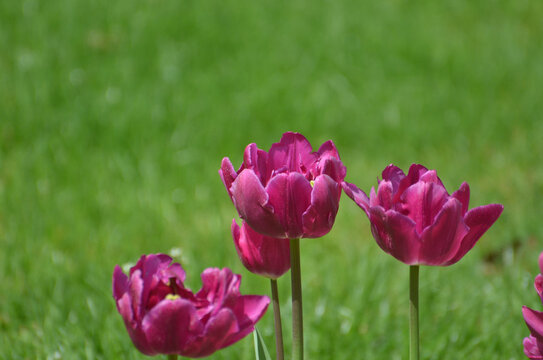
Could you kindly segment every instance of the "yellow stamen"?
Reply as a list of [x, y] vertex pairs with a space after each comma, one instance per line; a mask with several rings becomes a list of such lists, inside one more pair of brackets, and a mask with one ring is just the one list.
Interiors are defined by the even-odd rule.
[[315, 181], [313, 180], [311, 180], [310, 183], [311, 187], [315, 187], [314, 186]]
[[170, 300], [175, 300], [179, 298], [180, 298], [180, 296], [176, 294], [168, 294], [165, 298], [165, 299]]

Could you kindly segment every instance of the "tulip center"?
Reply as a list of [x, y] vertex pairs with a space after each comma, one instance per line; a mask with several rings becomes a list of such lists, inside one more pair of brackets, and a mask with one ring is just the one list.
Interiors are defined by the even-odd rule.
[[166, 295], [165, 299], [168, 300], [172, 300], [172, 301], [177, 299], [181, 297], [180, 296], [176, 294], [170, 294]]
[[315, 187], [314, 186], [315, 181], [314, 180], [310, 180], [310, 183], [311, 187]]

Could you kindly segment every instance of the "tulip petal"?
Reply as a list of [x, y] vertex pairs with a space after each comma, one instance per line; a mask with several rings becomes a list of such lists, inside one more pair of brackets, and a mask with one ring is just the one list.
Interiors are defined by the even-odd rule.
[[534, 286], [543, 304], [543, 276], [542, 274], [538, 274], [535, 279], [534, 282]]
[[451, 265], [457, 262], [469, 252], [484, 233], [489, 229], [502, 213], [503, 209], [503, 205], [499, 204], [492, 204], [474, 208], [468, 211], [464, 217], [465, 224], [469, 227], [469, 231], [462, 241], [461, 245], [457, 254], [444, 265]]
[[203, 342], [200, 344], [197, 343], [199, 348], [197, 352], [188, 351], [187, 357], [205, 357], [220, 349], [225, 347], [229, 338], [236, 334], [239, 330], [236, 318], [232, 310], [223, 307], [215, 316], [211, 318], [206, 325], [202, 338]]
[[265, 233], [253, 226], [248, 220], [247, 223], [255, 230], [269, 236], [279, 238], [300, 238], [303, 234], [303, 223], [302, 216], [309, 206], [311, 202], [311, 198], [312, 188], [308, 180], [301, 174], [297, 172], [292, 172], [287, 174], [283, 173], [274, 176], [267, 185], [266, 191], [269, 196], [269, 203], [275, 211], [275, 214], [281, 225], [286, 231], [282, 233], [274, 234]]
[[128, 291], [129, 297], [131, 301], [131, 306], [133, 310], [134, 316], [135, 321], [140, 321], [143, 316], [144, 308], [142, 305], [143, 299], [144, 286], [144, 282], [141, 276], [141, 270], [137, 269], [131, 276], [130, 279], [130, 283]]
[[279, 143], [275, 143], [271, 146], [268, 157], [270, 166], [275, 170], [278, 170], [284, 168], [289, 171], [294, 172], [304, 173], [315, 160], [317, 155], [313, 153], [311, 145], [307, 139], [299, 133], [287, 132], [283, 134], [283, 135]]
[[311, 238], [321, 237], [328, 233], [331, 229], [334, 223], [337, 212], [339, 208], [339, 201], [341, 190], [337, 182], [327, 175], [320, 175], [315, 180], [311, 194], [311, 204], [302, 215], [304, 237]]
[[225, 157], [226, 158], [223, 158], [221, 163], [221, 167], [219, 170], [219, 174], [223, 183], [225, 186], [230, 197], [232, 198], [232, 196], [231, 187], [233, 183], [237, 176], [237, 174], [229, 158]]
[[524, 352], [527, 357], [532, 360], [543, 359], [543, 344], [536, 339], [536, 338], [531, 335], [528, 337], [524, 338], [523, 343]]
[[543, 312], [536, 311], [529, 308], [523, 305], [522, 311], [524, 319], [530, 331], [532, 336], [533, 336], [539, 341], [543, 341]]
[[424, 230], [421, 236], [422, 241], [419, 259], [419, 264], [436, 266], [442, 265], [455, 256], [461, 246], [462, 240], [468, 232], [469, 228], [465, 224], [461, 213], [462, 209], [462, 204], [456, 198], [449, 198], [436, 218], [435, 222]]
[[464, 216], [468, 210], [470, 195], [470, 190], [469, 185], [465, 182], [463, 182], [458, 190], [453, 193], [452, 196], [453, 197], [460, 201], [462, 205], [462, 215]]
[[410, 218], [399, 213], [393, 210], [389, 210], [385, 212], [383, 208], [379, 207], [373, 207], [369, 209], [372, 233], [378, 244], [383, 250], [393, 256], [397, 259], [409, 265], [413, 265], [418, 264], [418, 257], [420, 246], [420, 240], [416, 230], [416, 225]]
[[116, 265], [114, 270], [113, 277], [113, 296], [115, 300], [119, 300], [128, 290], [128, 278], [126, 275], [118, 265]]
[[244, 266], [253, 273], [273, 279], [277, 279], [290, 269], [290, 243], [289, 239], [280, 239], [268, 237], [260, 234], [253, 230], [244, 222], [241, 229], [233, 218], [231, 229], [237, 253]]
[[286, 232], [286, 228], [280, 221], [276, 213], [274, 207], [270, 204], [268, 194], [255, 173], [249, 169], [245, 169], [239, 175], [233, 183], [231, 188], [233, 201], [240, 216], [243, 219], [254, 229], [260, 233], [274, 237], [284, 237]]
[[270, 302], [269, 298], [265, 296], [250, 295], [246, 295], [238, 298], [236, 305], [234, 306], [232, 310], [236, 317], [239, 329], [238, 333], [234, 334], [225, 342], [224, 346], [227, 346], [238, 341], [250, 333], [254, 330], [254, 324], [260, 320], [265, 313]]
[[266, 184], [270, 176], [272, 169], [267, 166], [268, 160], [268, 154], [264, 151], [258, 148], [256, 144], [252, 143], [247, 146], [244, 153], [244, 160], [242, 165], [242, 169], [249, 169], [253, 170], [260, 180], [262, 184]]
[[[427, 168], [419, 164], [412, 164], [409, 169], [407, 175], [400, 179], [399, 184], [395, 193], [394, 202], [398, 202], [403, 194], [404, 191], [412, 185], [419, 181], [420, 176], [426, 172]], [[388, 166], [394, 166], [393, 164]]]
[[[377, 204], [385, 209], [385, 211], [393, 208], [393, 186], [392, 181], [384, 180], [379, 183], [377, 191]], [[397, 209], [392, 209], [395, 210]]]
[[[227, 268], [222, 269], [214, 268], [207, 268], [201, 275], [202, 283], [202, 287], [196, 295], [197, 298], [204, 298], [209, 302], [211, 307], [216, 311], [212, 313], [216, 313], [225, 302], [228, 302], [230, 295], [239, 295], [239, 287], [241, 279], [239, 275], [233, 274], [231, 270]], [[200, 316], [203, 316], [203, 312], [208, 313], [204, 309], [200, 309], [204, 311], [199, 311]]]
[[356, 185], [346, 182], [342, 182], [341, 184], [344, 191], [363, 211], [369, 216], [370, 200], [366, 194], [360, 189]]
[[201, 333], [203, 329], [196, 315], [196, 309], [192, 303], [182, 298], [172, 300], [165, 299], [160, 302], [145, 315], [142, 324], [142, 328], [146, 336], [148, 343], [155, 353], [168, 354], [180, 353], [187, 343], [191, 341], [194, 336], [193, 333]]
[[406, 176], [402, 170], [396, 166], [392, 164], [390, 164], [383, 170], [381, 175], [383, 180], [391, 183], [393, 189], [393, 193], [397, 192], [400, 185], [401, 180], [403, 180]]
[[310, 166], [313, 179], [322, 174], [326, 174], [339, 183], [343, 181], [346, 175], [346, 168], [341, 161], [337, 150], [334, 144], [331, 140], [329, 140], [322, 144], [316, 154], [316, 160], [314, 164]]
[[406, 189], [400, 199], [401, 203], [397, 205], [401, 208], [400, 212], [409, 217], [416, 223], [417, 232], [421, 235], [425, 228], [433, 224], [437, 215], [447, 200], [448, 194], [445, 188], [434, 183], [430, 182], [418, 182]]

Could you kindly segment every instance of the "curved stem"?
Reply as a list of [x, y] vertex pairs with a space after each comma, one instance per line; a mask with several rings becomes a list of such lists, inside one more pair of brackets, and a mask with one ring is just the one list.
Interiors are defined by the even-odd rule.
[[411, 265], [409, 273], [409, 290], [410, 324], [410, 360], [419, 360], [419, 298], [418, 294], [419, 282], [419, 265]]
[[302, 298], [301, 276], [300, 255], [300, 239], [291, 239], [290, 242], [291, 264], [291, 277], [292, 299], [292, 334], [293, 338], [292, 345], [293, 360], [303, 360], [303, 321]]
[[270, 279], [272, 298], [274, 317], [274, 321], [276, 344], [276, 360], [283, 360], [284, 358], [283, 342], [282, 329], [282, 324], [281, 319], [279, 298], [278, 294], [277, 279]]

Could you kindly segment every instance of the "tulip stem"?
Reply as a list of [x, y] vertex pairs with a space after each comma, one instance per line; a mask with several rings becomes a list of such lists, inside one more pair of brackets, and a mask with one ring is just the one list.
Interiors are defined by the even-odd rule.
[[292, 335], [293, 339], [292, 344], [292, 348], [293, 360], [303, 360], [303, 321], [302, 298], [301, 273], [300, 256], [300, 239], [291, 239], [290, 242], [291, 266], [291, 278], [292, 300]]
[[178, 358], [177, 354], [169, 354], [167, 359], [170, 360], [177, 360]]
[[409, 273], [409, 297], [410, 319], [410, 360], [419, 360], [419, 289], [419, 265], [411, 265]]
[[280, 306], [278, 292], [277, 279], [270, 279], [272, 298], [274, 317], [275, 334], [276, 346], [276, 360], [283, 360], [284, 358], [282, 327], [280, 310]]

